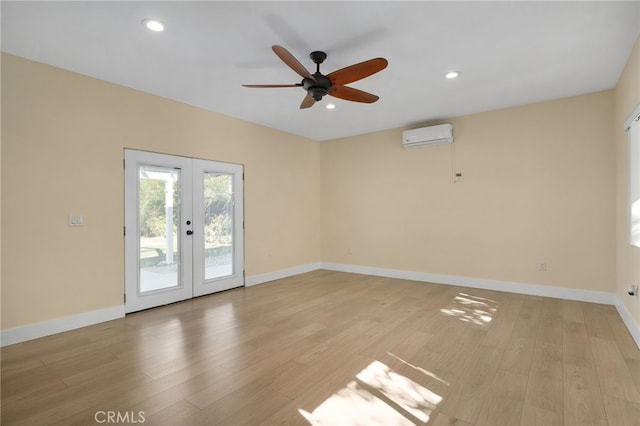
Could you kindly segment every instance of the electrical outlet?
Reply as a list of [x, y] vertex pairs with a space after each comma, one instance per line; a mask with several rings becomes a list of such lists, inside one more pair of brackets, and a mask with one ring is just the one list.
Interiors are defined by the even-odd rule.
[[464, 180], [464, 176], [462, 172], [456, 172], [454, 175], [454, 182], [460, 182]]
[[544, 262], [542, 262], [537, 264], [537, 270], [540, 272], [546, 272], [547, 270], [547, 264]]
[[83, 218], [82, 214], [70, 214], [68, 217], [68, 226], [73, 227], [78, 227], [83, 226]]

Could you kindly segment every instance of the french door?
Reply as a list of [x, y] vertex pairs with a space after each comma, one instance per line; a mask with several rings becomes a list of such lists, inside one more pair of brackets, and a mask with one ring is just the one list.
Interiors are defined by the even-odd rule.
[[244, 285], [243, 208], [243, 171], [241, 165], [224, 163], [125, 149], [125, 309], [127, 313], [175, 302]]

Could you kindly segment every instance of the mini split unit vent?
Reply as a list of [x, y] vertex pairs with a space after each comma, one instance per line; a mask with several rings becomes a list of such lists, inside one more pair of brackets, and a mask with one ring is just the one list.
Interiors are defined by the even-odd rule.
[[442, 124], [444, 125], [439, 125], [403, 131], [403, 146], [408, 149], [444, 144], [449, 144], [453, 143], [453, 136], [452, 132], [453, 126], [450, 124]]

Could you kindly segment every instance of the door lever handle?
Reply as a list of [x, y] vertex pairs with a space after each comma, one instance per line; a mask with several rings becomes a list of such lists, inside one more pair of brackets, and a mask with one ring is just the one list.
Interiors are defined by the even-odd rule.
[[193, 231], [191, 230], [187, 230], [186, 233], [188, 235], [192, 235], [193, 233]]

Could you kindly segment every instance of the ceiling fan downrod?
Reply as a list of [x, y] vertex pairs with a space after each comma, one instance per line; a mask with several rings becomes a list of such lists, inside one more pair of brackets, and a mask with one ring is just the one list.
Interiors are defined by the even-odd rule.
[[319, 51], [313, 51], [309, 56], [316, 65], [316, 71], [313, 75], [315, 80], [304, 78], [302, 84], [315, 101], [319, 101], [332, 90], [332, 85], [330, 80], [320, 72], [320, 64], [326, 59], [327, 55], [325, 52]]

